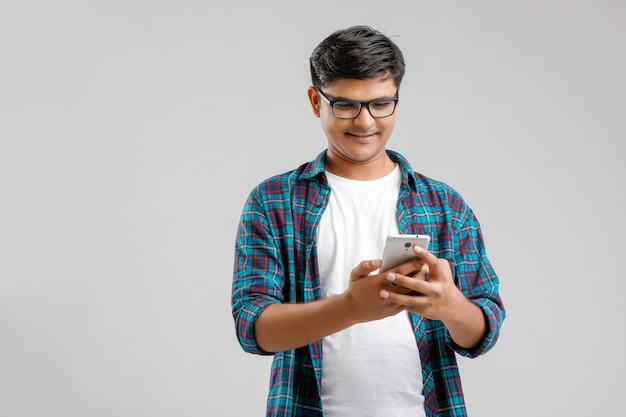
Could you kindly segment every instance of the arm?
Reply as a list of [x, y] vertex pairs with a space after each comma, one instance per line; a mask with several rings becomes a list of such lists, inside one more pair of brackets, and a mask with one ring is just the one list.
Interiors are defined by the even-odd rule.
[[379, 319], [396, 314], [406, 308], [395, 303], [379, 298], [379, 292], [390, 284], [383, 275], [368, 275], [373, 271], [380, 267], [380, 259], [362, 262], [352, 270], [349, 288], [342, 294], [313, 302], [296, 304], [274, 304], [267, 306], [259, 316], [255, 326], [256, 339], [259, 345], [264, 351], [271, 352], [293, 349], [312, 343], [324, 337], [342, 330], [357, 323]]
[[349, 287], [344, 294], [322, 300], [302, 302], [302, 294], [296, 294], [296, 280], [304, 277], [295, 277], [296, 261], [301, 263], [302, 249], [295, 246], [299, 244], [293, 237], [291, 200], [285, 199], [283, 190], [274, 181], [267, 186], [263, 184], [253, 191], [246, 202], [238, 229], [235, 247], [235, 261], [232, 286], [231, 303], [237, 338], [244, 351], [257, 354], [265, 354], [304, 346], [356, 323], [379, 319], [407, 309], [391, 301], [380, 299], [379, 292], [390, 285], [383, 275], [369, 275], [380, 266], [380, 260], [364, 261], [352, 270]]
[[468, 349], [474, 347], [484, 338], [486, 330], [486, 321], [481, 309], [466, 298], [455, 285], [449, 263], [445, 260], [437, 258], [431, 253], [414, 244], [413, 249], [418, 257], [423, 261], [424, 265], [418, 273], [412, 277], [405, 276], [397, 273], [390, 273], [386, 276], [389, 281], [419, 293], [406, 295], [397, 293], [392, 293], [384, 289], [380, 293], [382, 298], [391, 300], [407, 307], [409, 311], [416, 313], [433, 320], [441, 320], [447, 328], [454, 342], [461, 347]]
[[473, 357], [483, 354], [493, 347], [497, 341], [502, 323], [505, 317], [505, 311], [499, 295], [499, 281], [486, 256], [478, 222], [470, 211], [466, 209], [465, 221], [459, 225], [454, 253], [454, 266], [446, 260], [436, 257], [428, 251], [417, 248], [417, 254], [425, 264], [425, 269], [413, 279], [396, 274], [387, 278], [422, 294], [405, 296], [383, 292], [381, 296], [390, 298], [401, 304], [406, 305], [409, 310], [428, 318], [442, 321], [447, 328], [452, 346], [457, 352], [466, 356]]
[[346, 307], [345, 294], [308, 303], [288, 304], [272, 304], [267, 306], [259, 316], [255, 325], [255, 331], [257, 342], [262, 349], [267, 352], [274, 352], [298, 348], [306, 345], [324, 337], [344, 329], [354, 324], [349, 318], [349, 311]]

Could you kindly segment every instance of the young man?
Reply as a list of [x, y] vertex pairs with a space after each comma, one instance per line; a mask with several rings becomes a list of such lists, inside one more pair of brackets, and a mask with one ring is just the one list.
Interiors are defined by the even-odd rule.
[[[388, 37], [368, 27], [358, 26], [334, 32], [317, 46], [310, 57], [312, 84], [307, 93], [314, 115], [319, 118], [329, 146], [313, 160], [292, 171], [265, 180], [252, 191], [243, 210], [236, 240], [232, 300], [232, 310], [239, 341], [245, 352], [274, 355], [267, 409], [267, 416], [385, 416], [466, 416], [466, 412], [455, 354], [473, 357], [486, 353], [496, 342], [505, 314], [499, 294], [499, 281], [487, 258], [478, 220], [459, 194], [445, 184], [416, 173], [399, 153], [386, 149], [399, 109], [399, 90], [405, 67], [401, 51]], [[413, 247], [418, 259], [384, 272], [379, 270], [384, 242], [389, 234], [429, 234], [432, 239], [428, 250]]]

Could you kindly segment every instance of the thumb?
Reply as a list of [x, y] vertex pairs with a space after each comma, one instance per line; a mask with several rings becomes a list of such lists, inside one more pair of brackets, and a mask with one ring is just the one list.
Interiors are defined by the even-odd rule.
[[382, 261], [379, 259], [375, 259], [373, 260], [366, 260], [361, 262], [352, 270], [351, 275], [351, 281], [355, 281], [368, 275], [372, 272], [376, 270], [381, 267]]

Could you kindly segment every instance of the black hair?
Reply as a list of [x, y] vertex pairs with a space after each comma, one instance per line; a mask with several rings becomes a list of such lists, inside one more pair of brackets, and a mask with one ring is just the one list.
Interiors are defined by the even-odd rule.
[[326, 87], [339, 79], [357, 79], [361, 80], [375, 78], [386, 74], [389, 78], [393, 78], [395, 85], [399, 87], [405, 71], [405, 65], [403, 55], [398, 46], [388, 37], [379, 31], [367, 26], [354, 26], [349, 28], [335, 31], [321, 42], [313, 51], [309, 59], [312, 84], [318, 88]]

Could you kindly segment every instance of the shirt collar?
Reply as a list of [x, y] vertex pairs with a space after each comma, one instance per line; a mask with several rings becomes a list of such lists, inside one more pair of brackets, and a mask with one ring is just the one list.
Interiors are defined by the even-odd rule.
[[[325, 173], [325, 159], [327, 152], [327, 148], [318, 154], [318, 155], [314, 160], [307, 164], [306, 163], [300, 175], [300, 179], [308, 180], [312, 180], [316, 178], [323, 178], [323, 181], [326, 182]], [[416, 174], [411, 167], [408, 161], [398, 152], [390, 150], [386, 150], [391, 160], [398, 164], [402, 173], [402, 183], [407, 185], [414, 191], [416, 191], [416, 182], [417, 184]]]

